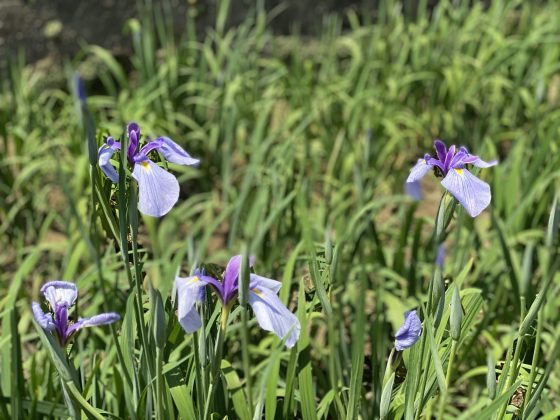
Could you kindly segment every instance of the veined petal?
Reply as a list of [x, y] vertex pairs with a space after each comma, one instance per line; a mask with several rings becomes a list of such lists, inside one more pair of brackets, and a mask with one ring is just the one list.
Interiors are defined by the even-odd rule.
[[413, 199], [419, 202], [422, 198], [422, 193], [420, 181], [416, 180], [418, 181], [409, 182], [405, 182], [404, 186], [405, 192], [405, 193]]
[[472, 165], [481, 168], [486, 168], [491, 167], [497, 165], [498, 161], [496, 160], [494, 160], [487, 162], [478, 157], [477, 158], [474, 162], [471, 162]]
[[202, 325], [200, 317], [196, 310], [195, 306], [196, 302], [202, 301], [204, 296], [204, 287], [208, 284], [198, 276], [192, 276], [186, 278], [176, 277], [175, 282], [177, 291], [178, 313], [178, 319], [185, 332], [191, 333], [199, 329]]
[[148, 159], [135, 164], [132, 175], [138, 183], [139, 187], [139, 200], [138, 209], [145, 214], [156, 217], [161, 217], [169, 212], [178, 200], [179, 196], [179, 184], [175, 176], [171, 174]]
[[264, 330], [273, 332], [280, 338], [286, 337], [285, 345], [289, 348], [294, 346], [299, 337], [301, 327], [299, 321], [296, 316], [287, 309], [282, 303], [274, 291], [266, 287], [256, 287], [249, 290], [249, 302], [254, 312], [259, 324]]
[[63, 281], [50, 281], [42, 286], [40, 290], [49, 303], [53, 311], [57, 313], [59, 307], [64, 306], [68, 308], [72, 306], [77, 298], [77, 289], [74, 283]]
[[169, 162], [177, 164], [191, 166], [200, 164], [200, 160], [192, 157], [179, 145], [169, 138], [167, 137], [160, 137], [157, 139], [162, 141], [162, 143], [158, 150], [165, 158]]
[[421, 332], [421, 322], [417, 315], [416, 310], [405, 312], [405, 319], [403, 325], [399, 329], [396, 334], [395, 339], [395, 348], [397, 351], [401, 351], [412, 346], [417, 341], [420, 336]]
[[250, 276], [250, 289], [256, 288], [260, 288], [264, 287], [272, 291], [277, 294], [282, 286], [282, 283], [276, 280], [271, 279], [264, 277], [251, 273]]
[[489, 185], [479, 179], [473, 175], [466, 169], [455, 168], [450, 170], [446, 176], [441, 182], [444, 187], [462, 204], [471, 217], [475, 217], [481, 213], [489, 204], [491, 200], [491, 193]]
[[417, 181], [424, 177], [429, 170], [435, 165], [428, 163], [427, 158], [421, 158], [423, 159], [418, 159], [417, 163], [411, 170], [406, 182], [409, 183]]
[[67, 331], [67, 336], [76, 331], [84, 327], [99, 326], [113, 323], [117, 321], [121, 318], [119, 314], [115, 313], [103, 313], [90, 317], [86, 318], [82, 318], [77, 321], [70, 326]]
[[53, 321], [52, 314], [45, 314], [42, 309], [39, 303], [33, 301], [32, 306], [33, 313], [37, 321], [41, 327], [47, 331], [52, 331], [55, 329], [55, 325]]
[[445, 160], [447, 153], [447, 148], [444, 142], [438, 139], [437, 138], [434, 142], [434, 147], [437, 153], [437, 156], [439, 160], [443, 163]]
[[112, 157], [116, 150], [115, 148], [111, 147], [105, 144], [99, 148], [98, 155], [98, 162], [99, 166], [106, 176], [113, 182], [117, 183], [119, 178], [117, 172], [114, 166], [110, 162], [111, 157]]

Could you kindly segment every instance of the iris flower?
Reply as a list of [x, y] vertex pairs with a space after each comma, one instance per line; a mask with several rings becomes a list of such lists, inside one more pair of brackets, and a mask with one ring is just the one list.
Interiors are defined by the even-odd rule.
[[[127, 126], [128, 136], [128, 148], [127, 153], [128, 161], [132, 168], [132, 176], [138, 182], [139, 190], [139, 199], [138, 208], [142, 213], [156, 217], [161, 217], [169, 212], [179, 198], [179, 184], [175, 176], [165, 170], [148, 158], [149, 153], [156, 150], [169, 162], [187, 166], [194, 166], [199, 164], [199, 159], [192, 158], [184, 149], [168, 137], [160, 137], [147, 143], [139, 149], [140, 136], [140, 126], [133, 122]], [[119, 179], [117, 171], [109, 161], [115, 152], [121, 148], [121, 143], [116, 141], [112, 137], [108, 137], [105, 144], [100, 147], [98, 153], [98, 162], [101, 169], [110, 180], [116, 183]]]
[[497, 164], [496, 160], [488, 162], [483, 161], [480, 157], [470, 154], [465, 147], [461, 147], [457, 150], [454, 144], [448, 150], [445, 144], [439, 139], [434, 142], [437, 157], [432, 157], [428, 154], [418, 160], [417, 164], [412, 168], [406, 183], [413, 183], [419, 181], [430, 169], [434, 168], [437, 174], [444, 177], [441, 183], [463, 206], [471, 217], [475, 217], [481, 213], [489, 204], [491, 200], [491, 193], [489, 185], [479, 179], [470, 173], [465, 166], [469, 164], [481, 168], [487, 168]]
[[421, 322], [417, 314], [416, 310], [412, 310], [404, 313], [405, 318], [404, 322], [397, 332], [395, 339], [395, 348], [397, 351], [401, 351], [410, 347], [415, 344], [418, 340], [420, 336], [421, 332]]
[[120, 317], [117, 313], [105, 313], [86, 318], [81, 318], [75, 322], [70, 321], [68, 315], [69, 309], [75, 302], [77, 298], [77, 288], [73, 283], [62, 281], [50, 281], [44, 285], [40, 290], [49, 304], [51, 312], [44, 313], [39, 302], [32, 302], [32, 310], [37, 321], [44, 330], [55, 333], [61, 345], [65, 346], [74, 333], [80, 329], [86, 327], [104, 325], [119, 321]]
[[[232, 257], [228, 263], [221, 282], [210, 276], [205, 275], [197, 270], [193, 276], [185, 278], [177, 277], [175, 281], [178, 295], [178, 318], [181, 325], [187, 333], [191, 333], [201, 328], [202, 324], [200, 316], [194, 305], [204, 299], [205, 286], [210, 285], [216, 293], [224, 307], [232, 305], [239, 292], [239, 282], [241, 255]], [[293, 347], [299, 337], [300, 331], [300, 323], [296, 316], [287, 309], [276, 295], [281, 287], [280, 282], [251, 273], [249, 287], [249, 302], [260, 326], [265, 330], [273, 332], [280, 338], [286, 337], [285, 345], [289, 348]], [[250, 265], [254, 263], [251, 258]]]

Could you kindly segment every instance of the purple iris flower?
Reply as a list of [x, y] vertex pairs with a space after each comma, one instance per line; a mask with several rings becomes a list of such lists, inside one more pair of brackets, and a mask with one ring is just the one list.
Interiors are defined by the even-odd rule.
[[401, 351], [410, 347], [416, 343], [420, 336], [421, 332], [421, 322], [415, 310], [405, 312], [405, 318], [404, 322], [397, 332], [395, 339], [395, 348], [397, 351]]
[[[221, 282], [211, 276], [207, 276], [197, 270], [194, 275], [186, 278], [177, 277], [175, 281], [178, 295], [178, 316], [180, 324], [187, 333], [192, 333], [202, 326], [201, 319], [195, 308], [195, 304], [203, 300], [205, 285], [211, 285], [224, 306], [232, 305], [238, 294], [241, 256], [239, 255], [231, 258], [228, 263]], [[275, 333], [278, 337], [283, 338], [287, 336], [285, 344], [289, 348], [293, 347], [299, 337], [301, 327], [298, 318], [284, 306], [276, 294], [282, 286], [280, 282], [251, 273], [249, 287], [249, 302], [260, 326], [265, 330]], [[252, 257], [248, 264], [253, 265]]]
[[[133, 169], [132, 176], [138, 182], [139, 190], [139, 201], [138, 208], [142, 213], [156, 217], [161, 217], [169, 212], [179, 198], [179, 184], [175, 176], [171, 174], [148, 158], [149, 153], [156, 150], [169, 162], [187, 166], [194, 166], [199, 164], [200, 160], [193, 158], [180, 146], [168, 137], [159, 137], [139, 148], [140, 136], [140, 126], [133, 122], [128, 124], [128, 148], [127, 153], [128, 161]], [[108, 137], [105, 144], [100, 147], [98, 153], [98, 164], [108, 178], [114, 182], [118, 182], [118, 173], [109, 161], [115, 152], [121, 148], [120, 142], [115, 141], [112, 137]]]
[[105, 313], [86, 318], [81, 318], [75, 322], [70, 321], [68, 315], [69, 309], [75, 302], [77, 298], [77, 288], [73, 283], [62, 281], [50, 281], [44, 285], [40, 290], [49, 304], [51, 312], [44, 313], [39, 303], [35, 302], [32, 303], [32, 309], [35, 317], [40, 326], [45, 330], [51, 332], [55, 332], [61, 345], [65, 347], [73, 333], [84, 327], [104, 325], [118, 321], [121, 317], [115, 313]]
[[461, 147], [457, 150], [454, 144], [448, 150], [445, 144], [440, 140], [435, 140], [434, 145], [437, 155], [436, 159], [427, 154], [423, 158], [419, 159], [417, 163], [411, 170], [407, 183], [418, 182], [430, 169], [435, 168], [436, 172], [444, 177], [441, 183], [463, 206], [471, 217], [475, 217], [481, 213], [489, 204], [491, 200], [491, 193], [489, 185], [479, 179], [470, 173], [465, 167], [468, 164], [481, 168], [487, 168], [497, 164], [496, 160], [488, 162], [483, 161], [480, 157], [470, 154], [465, 147]]

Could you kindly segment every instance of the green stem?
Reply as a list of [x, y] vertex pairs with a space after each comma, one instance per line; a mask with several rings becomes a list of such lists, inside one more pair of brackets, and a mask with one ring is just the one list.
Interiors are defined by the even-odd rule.
[[456, 340], [452, 340], [450, 355], [447, 367], [445, 382], [445, 390], [444, 390], [440, 400], [437, 419], [443, 419], [446, 400], [447, 400], [448, 392], [451, 382], [451, 378], [453, 367], [454, 362], [457, 350], [457, 346], [458, 342]]
[[210, 409], [212, 404], [213, 397], [219, 382], [220, 377], [219, 373], [220, 373], [221, 362], [223, 357], [223, 346], [228, 324], [228, 320], [232, 304], [229, 304], [222, 307], [220, 325], [218, 336], [215, 346], [214, 357], [212, 368], [212, 372], [210, 388], [208, 391], [205, 405], [204, 420], [208, 419], [211, 411]]
[[157, 361], [156, 366], [156, 392], [157, 398], [156, 403], [158, 416], [157, 419], [165, 419], [164, 395], [163, 370], [163, 357], [161, 348], [157, 347], [156, 350], [156, 357]]

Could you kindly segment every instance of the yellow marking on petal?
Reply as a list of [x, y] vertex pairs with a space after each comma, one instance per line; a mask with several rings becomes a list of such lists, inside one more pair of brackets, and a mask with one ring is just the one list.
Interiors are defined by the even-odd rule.
[[463, 169], [458, 168], [460, 169], [455, 169], [455, 171], [456, 171], [458, 175], [462, 176], [463, 174]]
[[250, 290], [252, 291], [258, 296], [262, 298], [263, 296], [262, 292], [256, 288], [254, 288]]
[[188, 282], [186, 283], [189, 285], [193, 284], [200, 281], [200, 278], [197, 276], [196, 276]]
[[140, 162], [140, 164], [144, 169], [144, 170], [148, 172], [149, 171], [152, 169], [150, 167], [148, 161], [142, 161], [144, 162]]

